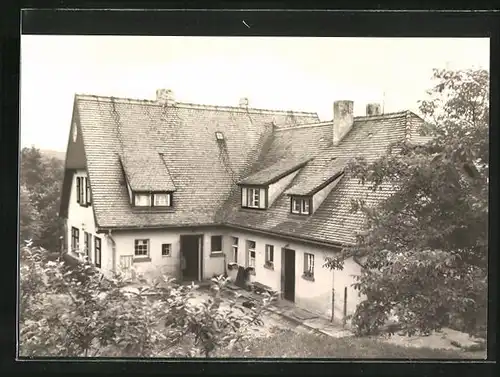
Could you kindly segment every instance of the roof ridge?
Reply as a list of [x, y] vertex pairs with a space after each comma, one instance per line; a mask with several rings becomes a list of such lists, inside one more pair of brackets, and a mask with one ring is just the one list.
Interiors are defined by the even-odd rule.
[[[414, 113], [410, 110], [405, 110], [403, 111], [394, 112], [390, 113], [387, 113], [375, 116], [358, 116], [354, 117], [354, 121], [361, 120], [369, 120], [390, 119], [402, 117], [406, 117], [410, 113]], [[327, 121], [319, 122], [303, 124], [296, 126], [279, 128], [275, 129], [275, 132], [282, 131], [293, 130], [303, 128], [314, 127], [318, 126], [331, 125], [333, 124], [333, 120], [329, 120]]]
[[[307, 115], [318, 117], [317, 112], [311, 112], [277, 109], [271, 109], [253, 108], [251, 107], [245, 108], [237, 106], [223, 106], [191, 103], [187, 102], [176, 102], [174, 107], [180, 108], [203, 109], [223, 111], [235, 111], [252, 113], [271, 114]], [[89, 94], [77, 93], [74, 97], [83, 100], [94, 100], [106, 102], [118, 102], [134, 104], [161, 106], [156, 100], [127, 98], [123, 97], [103, 96]]]
[[407, 114], [412, 112], [409, 110], [403, 110], [401, 111], [389, 113], [385, 113], [380, 115], [362, 116], [355, 116], [354, 118], [355, 122], [357, 120], [366, 120], [364, 119], [374, 120], [392, 118], [403, 117], [407, 115]]
[[303, 124], [296, 126], [285, 127], [277, 128], [274, 129], [274, 132], [278, 132], [294, 130], [299, 129], [312, 127], [323, 126], [332, 124], [332, 121], [327, 121], [323, 122], [319, 122], [313, 123]]

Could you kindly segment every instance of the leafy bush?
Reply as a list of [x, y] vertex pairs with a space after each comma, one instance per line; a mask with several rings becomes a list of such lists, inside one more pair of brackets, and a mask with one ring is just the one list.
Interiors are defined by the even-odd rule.
[[97, 356], [143, 357], [166, 356], [196, 356], [209, 357], [218, 349], [237, 346], [248, 336], [251, 327], [262, 324], [261, 312], [273, 297], [268, 296], [253, 310], [248, 310], [231, 301], [228, 305], [222, 305], [220, 294], [228, 280], [222, 277], [213, 278], [208, 299], [198, 302], [193, 298], [198, 286], [184, 286], [176, 284], [173, 279], [164, 276], [154, 282], [143, 279], [132, 289], [120, 275], [106, 278], [90, 264], [85, 262], [70, 266], [62, 260], [46, 261], [43, 257], [45, 250], [28, 244], [21, 249], [21, 262], [20, 301], [21, 305], [20, 332], [20, 355], [29, 357], [50, 356], [92, 357]]

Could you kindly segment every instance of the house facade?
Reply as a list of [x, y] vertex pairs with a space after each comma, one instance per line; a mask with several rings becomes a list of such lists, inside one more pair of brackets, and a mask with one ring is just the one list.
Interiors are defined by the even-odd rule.
[[167, 274], [182, 281], [201, 281], [225, 273], [235, 280], [239, 265], [248, 269], [251, 282], [257, 282], [281, 293], [281, 297], [309, 310], [340, 320], [353, 312], [362, 298], [352, 286], [354, 275], [361, 273], [361, 267], [353, 258], [346, 259], [343, 271], [332, 271], [323, 267], [325, 258], [339, 253], [345, 245], [354, 242], [356, 232], [362, 229], [364, 218], [350, 211], [351, 199], [361, 198], [373, 204], [391, 194], [391, 187], [384, 187], [381, 192], [373, 193], [345, 172], [346, 163], [354, 157], [378, 158], [393, 141], [418, 139], [416, 129], [424, 121], [409, 111], [382, 115], [378, 105], [367, 105], [367, 116], [354, 117], [352, 101], [336, 101], [333, 106], [333, 121], [320, 122], [316, 113], [253, 109], [245, 98], [235, 107], [210, 106], [176, 102], [171, 91], [159, 89], [155, 100], [137, 100], [76, 94], [68, 145], [60, 215], [66, 219], [66, 248], [70, 253], [87, 258], [105, 273]]

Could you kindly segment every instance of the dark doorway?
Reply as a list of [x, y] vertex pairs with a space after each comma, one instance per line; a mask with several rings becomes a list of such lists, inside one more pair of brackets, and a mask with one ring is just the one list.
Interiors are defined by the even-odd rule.
[[202, 236], [198, 235], [182, 235], [180, 239], [181, 267], [182, 279], [185, 281], [197, 281], [201, 280], [201, 263], [202, 258], [201, 239]]
[[295, 300], [295, 251], [290, 249], [283, 249], [283, 256], [284, 261], [283, 265], [284, 277], [284, 299], [294, 302]]

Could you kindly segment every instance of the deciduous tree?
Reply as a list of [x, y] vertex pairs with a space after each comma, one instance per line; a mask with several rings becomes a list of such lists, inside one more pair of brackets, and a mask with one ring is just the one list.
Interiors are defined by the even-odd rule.
[[[489, 132], [489, 73], [484, 70], [464, 70], [460, 71], [434, 70], [435, 86], [428, 91], [428, 99], [421, 102], [420, 111], [428, 122], [422, 131], [433, 138], [423, 145], [403, 141], [391, 146], [386, 154], [372, 164], [358, 158], [349, 165], [349, 173], [376, 191], [386, 182], [397, 188], [396, 193], [376, 207], [370, 207], [361, 201], [353, 201], [353, 211], [363, 211], [367, 219], [366, 229], [358, 235], [356, 244], [346, 248], [344, 255], [361, 255], [367, 258], [365, 268], [354, 284], [367, 299], [358, 306], [352, 321], [359, 334], [374, 333], [386, 322], [391, 313], [396, 314], [403, 331], [409, 334], [417, 332], [427, 333], [445, 326], [454, 325], [472, 334], [485, 327], [487, 298], [488, 220]], [[330, 259], [327, 264], [332, 268], [338, 267], [339, 259]]]

